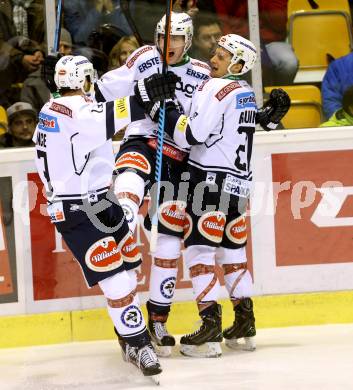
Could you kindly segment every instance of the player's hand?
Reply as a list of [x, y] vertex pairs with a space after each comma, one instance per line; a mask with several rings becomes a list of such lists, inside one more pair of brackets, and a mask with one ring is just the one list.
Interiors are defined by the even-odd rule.
[[150, 104], [148, 103], [162, 101], [166, 99], [172, 99], [174, 96], [176, 87], [176, 83], [181, 79], [172, 72], [167, 72], [167, 75], [159, 74], [154, 74], [147, 78], [139, 80], [136, 84], [134, 89], [135, 95], [137, 99], [141, 105]]
[[[154, 103], [152, 102], [146, 105], [145, 106], [145, 110], [146, 112], [154, 122], [158, 123], [159, 119], [159, 115], [160, 111], [161, 103], [160, 101]], [[171, 99], [166, 99], [165, 102], [166, 111], [173, 110], [178, 110], [177, 106], [173, 100]]]
[[50, 91], [51, 93], [55, 93], [57, 91], [57, 87], [54, 80], [55, 68], [56, 64], [58, 61], [62, 56], [63, 55], [58, 53], [57, 55], [50, 55], [46, 56], [42, 65], [41, 73], [41, 77]]
[[256, 123], [258, 123], [267, 131], [275, 129], [288, 111], [290, 107], [290, 99], [288, 94], [281, 88], [277, 88], [272, 90], [269, 99], [262, 108], [258, 110], [256, 117]]

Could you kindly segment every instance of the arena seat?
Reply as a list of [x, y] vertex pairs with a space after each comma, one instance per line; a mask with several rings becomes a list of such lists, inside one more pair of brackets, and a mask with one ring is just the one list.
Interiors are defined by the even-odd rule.
[[352, 28], [351, 18], [346, 12], [326, 10], [322, 11], [294, 12], [290, 17], [289, 24], [289, 40], [299, 61], [299, 69], [298, 73], [303, 73], [308, 72], [309, 78], [301, 77], [296, 77], [295, 82], [321, 82], [328, 65], [328, 56], [335, 58], [343, 56], [351, 52], [353, 47]]
[[289, 20], [291, 15], [295, 12], [308, 11], [315, 11], [330, 10], [341, 11], [345, 12], [349, 15], [351, 14], [348, 0], [292, 0], [288, 0], [287, 13]]
[[[291, 105], [290, 109], [282, 121], [283, 126], [287, 129], [305, 128], [318, 127], [323, 121], [321, 101], [321, 93], [319, 88], [313, 85], [293, 85], [289, 86], [281, 86], [280, 88], [284, 89], [287, 92], [291, 99]], [[270, 93], [273, 88], [279, 88], [277, 87], [266, 87], [264, 92]]]

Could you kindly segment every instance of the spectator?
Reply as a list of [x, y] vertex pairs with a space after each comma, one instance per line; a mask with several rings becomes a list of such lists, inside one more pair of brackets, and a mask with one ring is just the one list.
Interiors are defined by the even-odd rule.
[[15, 147], [34, 146], [32, 139], [35, 129], [37, 121], [37, 113], [29, 103], [22, 102], [18, 102], [10, 106], [7, 110], [8, 122], [9, 123], [8, 132], [4, 136], [2, 142], [2, 147]]
[[353, 126], [353, 84], [348, 88], [347, 88], [343, 95], [342, 103], [342, 107], [335, 111], [328, 121], [321, 124], [320, 127], [348, 126]]
[[108, 71], [113, 69], [118, 68], [123, 65], [124, 65], [127, 59], [139, 46], [138, 42], [134, 36], [125, 36], [120, 39], [112, 49], [109, 54], [109, 60]]
[[[24, 102], [30, 103], [37, 112], [39, 112], [42, 106], [48, 101], [50, 97], [50, 93], [45, 83], [41, 77], [41, 67], [36, 71], [31, 73], [24, 82], [23, 87], [21, 91], [20, 100]], [[73, 50], [72, 45], [72, 41], [70, 33], [64, 28], [62, 28], [60, 37], [59, 46], [59, 53], [65, 55], [71, 55]]]
[[0, 134], [1, 138], [7, 131], [8, 129], [8, 122], [6, 110], [1, 106], [0, 107]]
[[324, 114], [326, 119], [330, 118], [336, 111], [342, 107], [343, 96], [346, 89], [353, 84], [353, 53], [350, 53], [331, 62], [327, 69], [327, 70], [322, 82], [321, 90]]
[[203, 61], [208, 62], [212, 56], [212, 52], [214, 51], [217, 46], [218, 39], [222, 36], [222, 32], [220, 23], [218, 19], [213, 16], [209, 15], [205, 15], [199, 14], [194, 19], [194, 36], [192, 49], [191, 56], [198, 59]]
[[[261, 49], [261, 56], [262, 64], [266, 65], [266, 56], [267, 54], [272, 64], [268, 64], [267, 67], [273, 66], [274, 70], [271, 77], [264, 77], [264, 85], [268, 85], [271, 83], [275, 85], [287, 85], [292, 84], [298, 69], [298, 61], [290, 44], [286, 42], [287, 34], [287, 6], [288, 0], [258, 0], [260, 37], [262, 46]], [[235, 33], [244, 37], [249, 37], [248, 14], [247, 1], [231, 0], [216, 0], [214, 4], [217, 14], [222, 18], [224, 34]]]

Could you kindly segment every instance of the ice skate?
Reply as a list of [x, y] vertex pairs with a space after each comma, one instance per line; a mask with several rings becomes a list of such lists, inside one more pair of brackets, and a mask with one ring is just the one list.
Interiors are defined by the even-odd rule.
[[[160, 315], [153, 313], [148, 310], [149, 319], [148, 322], [148, 326], [151, 337], [151, 340], [156, 352], [159, 357], [169, 357], [172, 352], [172, 347], [175, 346], [175, 338], [168, 331], [166, 325], [168, 314], [164, 315]], [[149, 309], [148, 303], [147, 308]]]
[[221, 309], [221, 305], [215, 304], [207, 309], [207, 314], [203, 315], [201, 314], [202, 323], [199, 329], [193, 333], [182, 337], [180, 341], [180, 351], [182, 355], [193, 357], [218, 357], [222, 355], [221, 344], [222, 340]]
[[[232, 325], [224, 330], [223, 334], [225, 341], [226, 346], [232, 349], [241, 349], [249, 351], [253, 351], [256, 349], [255, 336], [256, 335], [255, 320], [253, 309], [253, 303], [251, 298], [242, 298], [239, 302], [234, 308], [235, 314], [235, 319]], [[238, 339], [244, 339], [245, 344], [238, 343]]]

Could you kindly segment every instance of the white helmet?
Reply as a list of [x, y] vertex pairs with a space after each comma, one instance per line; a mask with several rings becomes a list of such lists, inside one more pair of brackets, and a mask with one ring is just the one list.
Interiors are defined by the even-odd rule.
[[[185, 42], [183, 54], [185, 54], [189, 49], [192, 43], [193, 33], [193, 25], [191, 17], [185, 13], [180, 13], [172, 12], [171, 17], [170, 31], [170, 35], [179, 35], [184, 36]], [[160, 34], [165, 35], [165, 29], [166, 17], [165, 14], [157, 24], [155, 32], [155, 44], [160, 51], [158, 40]]]
[[233, 64], [237, 64], [240, 60], [245, 61], [242, 70], [236, 75], [240, 75], [244, 74], [253, 68], [257, 58], [257, 51], [255, 46], [250, 40], [246, 39], [241, 36], [234, 34], [228, 34], [221, 37], [218, 42], [218, 45], [223, 48], [230, 52], [232, 56], [231, 62], [227, 69], [229, 74], [233, 74], [230, 70]]
[[95, 73], [92, 63], [84, 56], [75, 56], [69, 55], [60, 58], [55, 67], [55, 73], [54, 80], [59, 90], [62, 89], [81, 90], [85, 93], [88, 91], [84, 91], [84, 85], [87, 75], [90, 79], [91, 83], [94, 83]]

